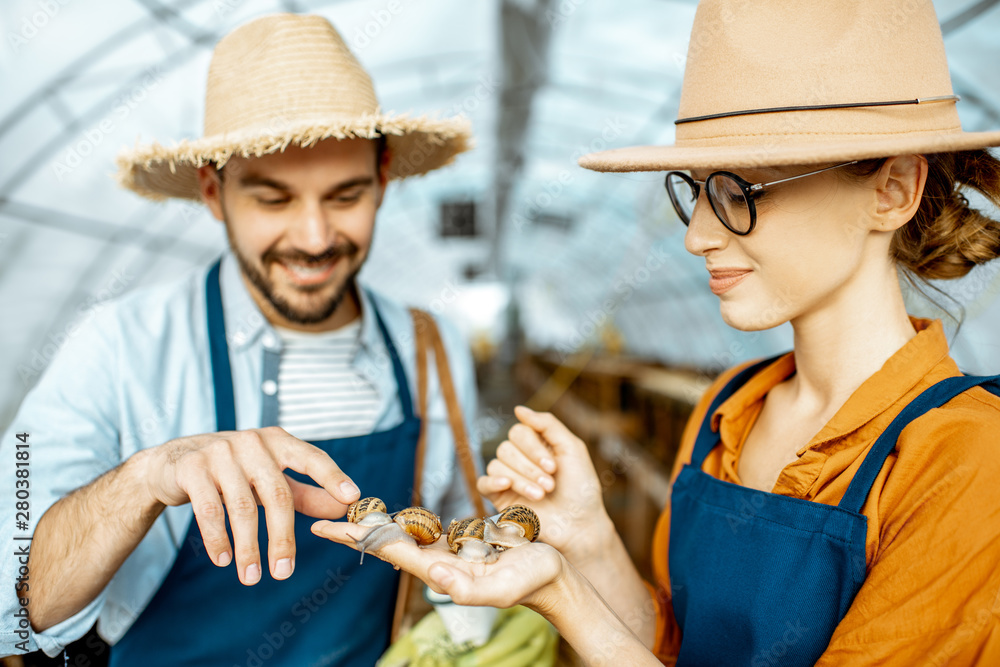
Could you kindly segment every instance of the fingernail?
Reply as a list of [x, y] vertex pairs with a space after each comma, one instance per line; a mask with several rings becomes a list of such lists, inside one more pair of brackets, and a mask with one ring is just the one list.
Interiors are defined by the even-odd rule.
[[292, 574], [292, 562], [290, 558], [282, 558], [275, 563], [274, 576], [277, 579], [286, 579]]
[[552, 491], [554, 488], [554, 483], [551, 478], [542, 476], [538, 478], [537, 483], [543, 488], [548, 491]]
[[556, 469], [556, 465], [554, 460], [550, 458], [546, 457], [546, 458], [541, 459], [540, 463], [544, 470], [549, 473], [554, 473]]
[[429, 569], [428, 573], [435, 584], [445, 588], [451, 584], [454, 578], [449, 569], [442, 565], [436, 564]]
[[528, 485], [526, 488], [526, 492], [529, 497], [536, 500], [539, 500], [543, 497], [544, 493], [542, 489], [534, 485]]
[[497, 486], [502, 486], [505, 488], [509, 488], [511, 481], [509, 478], [503, 477], [496, 477], [495, 480]]
[[256, 564], [251, 564], [246, 568], [245, 573], [245, 582], [248, 584], [252, 584], [257, 582], [260, 578], [260, 567]]
[[343, 494], [346, 496], [360, 495], [359, 489], [356, 485], [349, 481], [341, 482], [340, 488]]
[[232, 558], [229, 552], [223, 552], [218, 556], [217, 561], [217, 565], [221, 567], [227, 567], [231, 562]]

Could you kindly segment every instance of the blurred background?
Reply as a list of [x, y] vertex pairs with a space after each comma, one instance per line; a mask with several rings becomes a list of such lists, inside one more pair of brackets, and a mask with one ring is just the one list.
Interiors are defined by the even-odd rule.
[[[702, 262], [683, 251], [683, 228], [668, 205], [660, 174], [595, 174], [575, 165], [583, 153], [628, 145], [672, 142], [687, 43], [696, 3], [692, 0], [280, 0], [5, 0], [0, 6], [0, 91], [0, 293], [5, 315], [0, 321], [0, 425], [6, 428], [22, 400], [77, 323], [98, 311], [106, 300], [212, 262], [225, 245], [224, 231], [200, 205], [148, 202], [117, 187], [112, 178], [114, 154], [136, 142], [201, 136], [205, 76], [214, 43], [237, 25], [274, 10], [327, 15], [372, 75], [384, 110], [469, 116], [478, 145], [449, 168], [390, 186], [363, 278], [376, 289], [459, 322], [473, 346], [482, 387], [478, 430], [489, 454], [509, 427], [517, 402], [553, 410], [592, 445], [611, 509], [636, 560], [646, 572], [651, 525], [667, 497], [669, 472], [680, 431], [695, 399], [717, 373], [740, 361], [789, 349], [790, 329], [744, 334], [724, 326]], [[963, 127], [972, 130], [1000, 129], [1000, 0], [937, 0], [943, 30]], [[980, 268], [961, 281], [939, 285], [952, 298], [936, 297], [954, 315], [965, 314], [960, 330], [946, 317], [955, 356], [965, 372], [998, 373], [1000, 266]], [[940, 308], [913, 294], [910, 312], [941, 317]]]

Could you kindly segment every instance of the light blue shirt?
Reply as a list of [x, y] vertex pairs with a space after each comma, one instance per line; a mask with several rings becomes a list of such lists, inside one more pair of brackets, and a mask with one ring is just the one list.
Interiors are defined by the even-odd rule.
[[[20, 607], [14, 586], [21, 566], [15, 548], [26, 543], [12, 538], [30, 536], [41, 516], [60, 498], [107, 472], [137, 452], [182, 436], [215, 432], [214, 400], [205, 311], [205, 267], [169, 284], [136, 290], [109, 304], [93, 318], [73, 331], [35, 388], [26, 397], [0, 445], [2, 469], [13, 471], [18, 433], [29, 433], [30, 524], [27, 532], [14, 528], [15, 485], [12, 471], [0, 484], [0, 506], [7, 508], [0, 526], [0, 544], [6, 545], [0, 573], [0, 655], [39, 648], [51, 656], [86, 633], [96, 620], [99, 634], [112, 645], [123, 636], [154, 595], [171, 568], [193, 516], [190, 504], [167, 508], [97, 598], [72, 617], [41, 633], [30, 632], [25, 646], [15, 614]], [[256, 306], [242, 280], [234, 256], [226, 254], [221, 265], [221, 285], [239, 431], [276, 423], [276, 385], [281, 339]], [[385, 430], [403, 421], [391, 361], [371, 311], [374, 298], [399, 354], [416, 397], [414, 330], [406, 307], [361, 288], [361, 341], [352, 366], [376, 386], [381, 402], [375, 431]], [[426, 461], [421, 486], [422, 504], [441, 514], [444, 522], [474, 513], [455, 455], [453, 440], [436, 373], [430, 371]], [[474, 369], [467, 344], [453, 326], [438, 320], [477, 464], [479, 444], [473, 422], [477, 402]], [[89, 563], [75, 563], [81, 576], [88, 576]], [[435, 368], [431, 349], [427, 368]], [[28, 586], [37, 585], [28, 572]]]

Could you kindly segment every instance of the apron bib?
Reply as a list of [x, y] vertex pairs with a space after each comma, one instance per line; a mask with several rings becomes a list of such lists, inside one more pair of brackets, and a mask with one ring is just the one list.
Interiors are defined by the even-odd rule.
[[[280, 665], [353, 665], [371, 667], [388, 645], [399, 578], [391, 565], [370, 557], [361, 568], [358, 554], [310, 534], [313, 518], [295, 513], [296, 567], [290, 579], [275, 581], [267, 569], [267, 536], [264, 509], [259, 507], [258, 534], [264, 576], [254, 587], [240, 584], [233, 565], [221, 569], [212, 564], [203, 546], [197, 522], [193, 519], [172, 568], [144, 612], [110, 652], [110, 667], [167, 667], [201, 665], [209, 667]], [[363, 489], [378, 489], [390, 512], [409, 506], [421, 419], [414, 414], [408, 381], [396, 349], [373, 302], [373, 313], [391, 358], [404, 418], [399, 425], [384, 431], [358, 436], [312, 442], [327, 453]], [[208, 274], [206, 285], [209, 334], [216, 402], [217, 431], [236, 430], [233, 390], [219, 284], [219, 263]], [[307, 477], [287, 469], [284, 473], [301, 482], [315, 484]], [[232, 545], [232, 534], [227, 517], [226, 523]]]
[[720, 440], [711, 427], [711, 416], [724, 401], [774, 358], [755, 364], [736, 375], [713, 400], [697, 436], [690, 464], [685, 464], [672, 488], [669, 564], [673, 609], [682, 634], [678, 666], [756, 665], [811, 666], [819, 659], [866, 577], [866, 552], [867, 517], [860, 511], [886, 459], [894, 449], [900, 432], [912, 421], [972, 387], [980, 385], [1000, 397], [1000, 376], [986, 377], [961, 376], [946, 379], [927, 389], [903, 410], [874, 443], [840, 503], [836, 506], [760, 491], [720, 480], [700, 470], [705, 458]]

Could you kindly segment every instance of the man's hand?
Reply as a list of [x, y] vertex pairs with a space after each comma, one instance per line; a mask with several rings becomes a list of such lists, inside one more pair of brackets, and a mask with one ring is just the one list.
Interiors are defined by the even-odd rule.
[[[260, 555], [258, 543], [258, 505], [264, 506], [268, 535], [268, 560], [272, 577], [285, 580], [293, 573], [295, 556], [294, 511], [318, 518], [333, 519], [343, 517], [348, 505], [359, 497], [359, 489], [324, 451], [292, 436], [278, 426], [245, 431], [213, 433], [175, 439], [149, 451], [145, 460], [146, 484], [152, 498], [165, 505], [191, 503], [208, 555], [217, 566], [225, 567], [234, 559], [225, 526], [225, 513], [228, 512], [235, 543], [235, 558], [240, 581], [247, 586], [257, 583], [261, 578]], [[301, 483], [284, 475], [284, 469], [291, 469], [315, 479], [321, 488]]]

